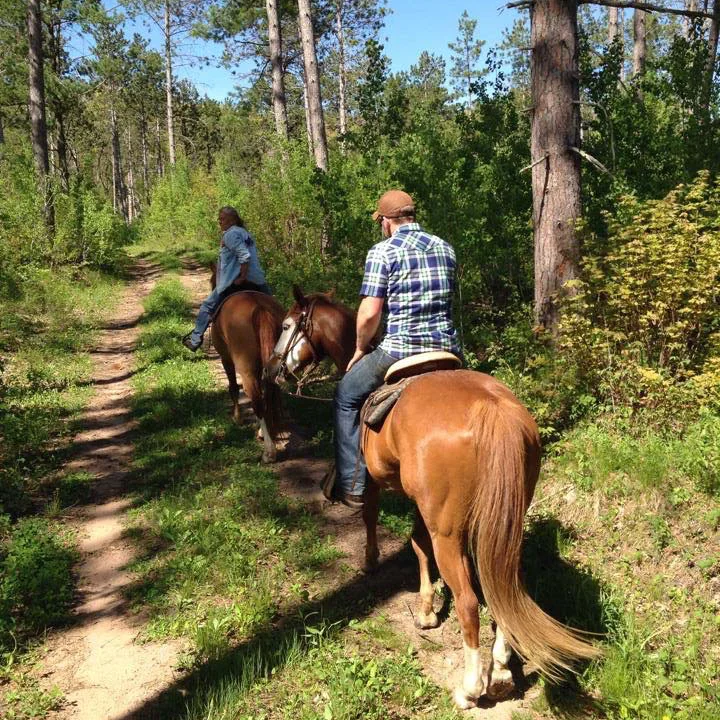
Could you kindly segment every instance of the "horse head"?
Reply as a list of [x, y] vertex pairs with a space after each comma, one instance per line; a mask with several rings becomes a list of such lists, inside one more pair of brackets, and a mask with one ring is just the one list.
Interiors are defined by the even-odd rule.
[[340, 369], [344, 370], [348, 360], [344, 357], [346, 353], [343, 347], [343, 341], [348, 334], [348, 326], [354, 334], [354, 313], [334, 299], [334, 292], [305, 294], [299, 286], [293, 285], [294, 303], [283, 320], [281, 334], [277, 342], [272, 356], [265, 370], [267, 377], [278, 384], [286, 383], [289, 375], [296, 378], [315, 367], [328, 355]]

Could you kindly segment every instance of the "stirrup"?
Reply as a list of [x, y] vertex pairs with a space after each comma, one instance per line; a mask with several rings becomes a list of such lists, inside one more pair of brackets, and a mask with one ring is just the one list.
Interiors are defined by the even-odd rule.
[[329, 501], [333, 501], [332, 493], [336, 482], [337, 475], [335, 461], [331, 465], [321, 481], [320, 486], [324, 496]]

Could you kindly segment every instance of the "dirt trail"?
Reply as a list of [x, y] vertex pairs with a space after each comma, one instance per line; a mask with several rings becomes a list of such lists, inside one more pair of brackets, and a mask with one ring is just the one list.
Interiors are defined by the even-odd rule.
[[[347, 565], [358, 570], [356, 575], [363, 577], [359, 569], [364, 565], [365, 527], [360, 513], [351, 511], [340, 505], [329, 505], [319, 489], [319, 484], [328, 466], [326, 460], [303, 456], [302, 441], [293, 432], [286, 453], [279, 452], [279, 462], [272, 467], [278, 473], [281, 491], [307, 504], [317, 516], [322, 534], [333, 536], [335, 545], [347, 556]], [[414, 612], [417, 599], [417, 565], [412, 555], [412, 577], [407, 590], [402, 590], [377, 604], [373, 614], [384, 616], [395, 630], [405, 634], [419, 650], [418, 657], [428, 676], [435, 682], [451, 691], [461, 683], [464, 659], [461, 634], [454, 612], [435, 630], [417, 630], [414, 625]], [[512, 713], [527, 708], [540, 691], [535, 686], [502, 702], [485, 705], [464, 713], [466, 718], [481, 717], [485, 720], [510, 720]], [[197, 306], [209, 291], [207, 270], [188, 264], [181, 279], [185, 287], [190, 291]], [[380, 526], [378, 537], [382, 559], [401, 552], [406, 543]], [[217, 354], [211, 347], [209, 357], [219, 384], [226, 388], [227, 382]], [[488, 622], [482, 628], [481, 645], [486, 648], [485, 663], [489, 662], [493, 635]], [[382, 576], [365, 577], [369, 591], [385, 581]], [[435, 610], [440, 609], [443, 600], [438, 596]], [[248, 406], [247, 411], [248, 420], [254, 416]]]
[[61, 710], [53, 716], [59, 720], [120, 720], [175, 679], [174, 667], [178, 646], [167, 643], [136, 644], [136, 639], [143, 626], [143, 619], [131, 613], [123, 592], [133, 579], [126, 569], [135, 555], [135, 548], [123, 537], [126, 512], [131, 502], [125, 490], [133, 452], [132, 437], [136, 427], [130, 415], [131, 379], [133, 370], [133, 351], [138, 333], [137, 322], [142, 313], [141, 301], [150, 291], [159, 273], [147, 264], [139, 263], [132, 271], [132, 279], [92, 353], [94, 394], [80, 422], [81, 429], [74, 441], [74, 457], [65, 469], [69, 472], [86, 471], [94, 477], [92, 502], [71, 513], [68, 519], [79, 535], [81, 559], [77, 569], [79, 577], [79, 601], [74, 611], [75, 621], [70, 628], [48, 638], [48, 651], [43, 663], [45, 671], [44, 684], [57, 686], [64, 692], [66, 700]]

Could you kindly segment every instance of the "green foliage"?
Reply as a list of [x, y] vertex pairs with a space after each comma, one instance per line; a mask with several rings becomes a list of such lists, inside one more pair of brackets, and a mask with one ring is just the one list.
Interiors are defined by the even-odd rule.
[[54, 531], [45, 521], [38, 519], [26, 519], [17, 523], [8, 537], [0, 546], [0, 648], [12, 648], [13, 636], [23, 638], [30, 634], [38, 634], [48, 627], [63, 620], [72, 599], [73, 587], [72, 569], [75, 553], [68, 541]]
[[113, 211], [111, 206], [80, 175], [75, 176], [67, 193], [54, 187], [56, 214], [56, 234], [53, 238], [48, 235], [43, 219], [42, 198], [37, 189], [34, 170], [28, 144], [13, 135], [16, 152], [0, 154], [0, 242], [3, 252], [0, 262], [0, 298], [17, 298], [22, 294], [23, 286], [32, 271], [72, 263], [113, 270], [117, 270], [121, 260], [123, 247], [132, 239], [132, 233]]
[[613, 219], [608, 217], [609, 235], [606, 252], [593, 254], [591, 250], [599, 244], [592, 234], [586, 244], [589, 251], [584, 263], [583, 279], [572, 283], [559, 330], [558, 348], [582, 384], [603, 403], [639, 409], [651, 409], [670, 420], [679, 413], [692, 414], [700, 407], [719, 408], [720, 380], [718, 364], [720, 321], [717, 312], [716, 290], [720, 276], [720, 189], [704, 172], [691, 185], [679, 187], [662, 200], [642, 202], [627, 196], [621, 202]]
[[153, 188], [151, 203], [141, 220], [140, 236], [145, 240], [134, 252], [152, 251], [167, 268], [179, 268], [182, 257], [195, 251], [212, 247], [218, 239], [217, 212], [220, 203], [216, 189], [210, 177], [201, 170], [191, 170], [186, 162], [179, 162], [162, 177]]

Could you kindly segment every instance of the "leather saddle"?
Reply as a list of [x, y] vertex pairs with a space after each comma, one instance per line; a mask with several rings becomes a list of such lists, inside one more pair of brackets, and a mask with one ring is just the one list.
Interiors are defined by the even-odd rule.
[[414, 355], [395, 362], [388, 370], [385, 375], [385, 383], [372, 393], [365, 402], [361, 411], [361, 422], [373, 429], [378, 429], [406, 387], [420, 375], [439, 370], [454, 370], [460, 368], [462, 364], [459, 358], [454, 354], [443, 351], [434, 351]]

